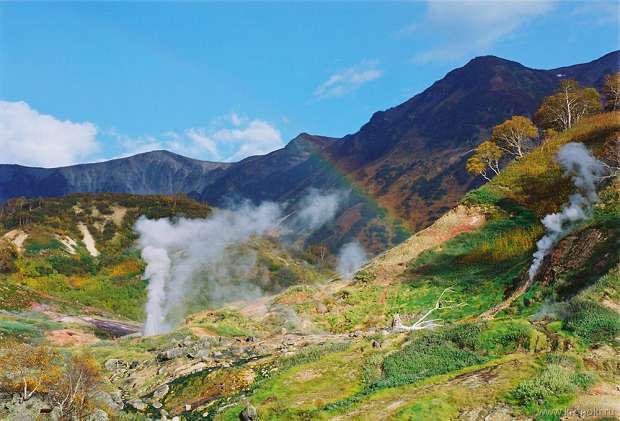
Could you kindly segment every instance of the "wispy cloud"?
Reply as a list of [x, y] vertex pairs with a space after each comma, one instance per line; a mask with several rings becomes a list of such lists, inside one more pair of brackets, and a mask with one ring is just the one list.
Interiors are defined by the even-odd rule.
[[233, 113], [225, 118], [218, 118], [214, 120], [215, 128], [189, 128], [179, 132], [169, 131], [158, 136], [144, 136], [132, 137], [112, 131], [108, 132], [114, 139], [122, 151], [121, 156], [127, 156], [148, 151], [163, 149], [191, 157], [211, 160], [226, 161], [237, 161], [252, 155], [262, 155], [283, 147], [282, 137], [279, 130], [272, 124], [260, 119], [251, 119]]
[[617, 26], [620, 20], [620, 4], [615, 0], [595, 0], [597, 1], [578, 2], [573, 10], [572, 14], [578, 16], [581, 24], [601, 26], [602, 25], [615, 25]]
[[428, 0], [427, 5], [427, 15], [421, 24], [402, 29], [401, 34], [414, 34], [419, 31], [411, 31], [412, 27], [417, 29], [424, 28], [426, 32], [433, 33], [435, 38], [427, 50], [417, 54], [413, 57], [413, 61], [423, 63], [441, 60], [453, 60], [476, 54], [486, 53], [497, 42], [513, 33], [528, 22], [551, 11], [554, 6], [554, 0], [512, 0], [508, 1], [468, 0], [457, 1], [439, 0]]
[[252, 155], [260, 155], [268, 153], [284, 146], [280, 132], [275, 126], [263, 120], [255, 119], [246, 122], [235, 114], [232, 114], [231, 119], [235, 128], [222, 128], [213, 133], [212, 137], [218, 145], [227, 144], [232, 145], [236, 151], [232, 155], [228, 156], [227, 161], [236, 161]]
[[32, 108], [25, 102], [18, 102], [0, 101], [0, 163], [6, 163], [36, 166], [56, 166], [73, 164], [99, 150], [101, 146], [96, 137], [98, 130], [92, 122], [74, 122], [67, 120], [61, 120], [49, 115], [44, 114]]
[[377, 61], [365, 61], [361, 63], [343, 70], [332, 75], [324, 82], [318, 86], [314, 92], [314, 97], [321, 99], [341, 96], [351, 92], [357, 89], [364, 84], [371, 81], [379, 78], [383, 75], [383, 71], [379, 69]]

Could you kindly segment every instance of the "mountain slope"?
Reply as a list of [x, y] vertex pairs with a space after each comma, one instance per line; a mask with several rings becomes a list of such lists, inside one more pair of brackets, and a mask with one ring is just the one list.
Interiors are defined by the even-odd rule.
[[[323, 149], [316, 150], [307, 160], [284, 173], [274, 189], [269, 191], [269, 197], [274, 200], [291, 199], [309, 185], [320, 189], [329, 189], [335, 186], [355, 186], [359, 194], [351, 199], [340, 215], [344, 215], [356, 206], [373, 215], [368, 220], [374, 220], [377, 215], [362, 198], [370, 196], [372, 205], [384, 208], [415, 230], [423, 228], [453, 206], [463, 193], [481, 182], [465, 172], [464, 165], [469, 151], [483, 140], [493, 126], [514, 115], [531, 115], [538, 107], [542, 99], [553, 91], [563, 77], [573, 77], [586, 86], [600, 84], [605, 74], [619, 70], [620, 52], [614, 52], [588, 63], [551, 70], [530, 69], [518, 63], [491, 56], [475, 58], [461, 68], [452, 71], [425, 91], [396, 107], [376, 113], [357, 133], [346, 136]], [[245, 191], [246, 197], [255, 200], [265, 197], [264, 188], [243, 188], [246, 183], [253, 187], [260, 184], [261, 179], [252, 181], [233, 175], [238, 169], [233, 166], [228, 171], [227, 177], [217, 179], [203, 191], [202, 197], [216, 205], [226, 201], [228, 191]], [[362, 221], [351, 234], [363, 238], [370, 229]], [[389, 245], [396, 239], [388, 235], [385, 240]], [[260, 167], [260, 157], [253, 164]]]
[[377, 113], [357, 132], [339, 139], [301, 134], [282, 149], [263, 156], [255, 156], [233, 164], [218, 164], [192, 160], [164, 152], [156, 152], [114, 161], [49, 170], [0, 165], [0, 201], [12, 196], [62, 195], [72, 192], [128, 192], [144, 194], [186, 192], [214, 206], [226, 206], [241, 199], [256, 202], [266, 200], [293, 203], [303, 197], [308, 189], [350, 191], [335, 220], [309, 241], [327, 243], [334, 252], [343, 242], [355, 237], [360, 239], [369, 251], [376, 253], [406, 238], [406, 228], [417, 230], [424, 228], [454, 206], [463, 194], [480, 183], [480, 179], [468, 174], [464, 168], [468, 153], [487, 136], [492, 127], [513, 115], [531, 115], [538, 107], [543, 97], [551, 93], [563, 78], [575, 78], [585, 86], [600, 86], [605, 75], [619, 69], [620, 52], [616, 51], [591, 62], [549, 70], [532, 69], [515, 62], [492, 56], [479, 57], [452, 71], [423, 92], [400, 105]]
[[36, 196], [50, 197], [79, 192], [120, 192], [138, 194], [173, 194], [200, 191], [230, 165], [225, 163], [216, 163], [191, 159], [166, 151], [155, 151], [99, 163], [85, 164], [56, 168], [34, 168], [15, 165], [0, 165], [0, 202], [15, 196], [38, 197]]

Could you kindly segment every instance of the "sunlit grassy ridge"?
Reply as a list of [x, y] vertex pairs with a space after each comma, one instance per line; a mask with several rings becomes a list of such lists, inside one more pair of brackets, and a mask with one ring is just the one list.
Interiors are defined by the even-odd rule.
[[[606, 158], [608, 144], [617, 139], [620, 128], [620, 113], [608, 113], [587, 118], [572, 130], [544, 140], [540, 146], [520, 160], [510, 163], [497, 178], [467, 195], [461, 203], [478, 209], [487, 216], [482, 228], [460, 235], [424, 252], [410, 262], [400, 276], [387, 282], [376, 279], [372, 263], [358, 274], [356, 281], [327, 294], [318, 289], [296, 288], [283, 293], [276, 301], [293, 307], [299, 314], [307, 315], [318, 325], [333, 332], [345, 332], [389, 325], [390, 316], [396, 313], [413, 318], [432, 306], [444, 287], [454, 288], [453, 300], [467, 304], [434, 314], [445, 322], [459, 322], [431, 332], [415, 332], [400, 341], [378, 339], [384, 346], [373, 350], [366, 348], [359, 358], [365, 361], [362, 367], [338, 371], [337, 366], [347, 367], [340, 356], [327, 354], [318, 361], [276, 374], [274, 382], [288, 385], [278, 389], [260, 384], [249, 393], [249, 399], [265, 419], [328, 419], [340, 416], [362, 419], [377, 417], [399, 419], [453, 419], [468, 408], [506, 405], [518, 413], [536, 415], [542, 410], [556, 410], [567, 407], [575, 397], [597, 381], [597, 374], [580, 361], [592, 343], [615, 345], [620, 326], [617, 312], [595, 301], [617, 303], [620, 286], [618, 274], [618, 240], [620, 221], [617, 178], [604, 181], [599, 193], [601, 198], [591, 217], [580, 226], [571, 241], [586, 241], [588, 232], [595, 232], [597, 240], [578, 267], [555, 272], [553, 284], [537, 283], [492, 323], [473, 322], [474, 317], [499, 302], [522, 282], [537, 241], [544, 231], [540, 220], [546, 213], [558, 211], [573, 190], [570, 180], [563, 176], [554, 158], [559, 148], [569, 142], [583, 142], [601, 159]], [[308, 405], [312, 393], [304, 394], [308, 384], [291, 382], [300, 373], [312, 377], [312, 385], [322, 385], [322, 396], [330, 396], [330, 403], [323, 397]], [[217, 415], [217, 419], [235, 420], [243, 405], [238, 404]], [[350, 384], [349, 396], [343, 397], [338, 385]], [[544, 308], [556, 300], [569, 300], [567, 304], [556, 304], [551, 311]], [[274, 406], [274, 402], [290, 402], [289, 406]], [[548, 317], [542, 322], [532, 322], [539, 317]], [[576, 353], [565, 354], [567, 349], [577, 349]], [[541, 315], [528, 321], [530, 316], [537, 312]], [[560, 419], [550, 414], [546, 419]], [[354, 372], [357, 379], [347, 378]]]

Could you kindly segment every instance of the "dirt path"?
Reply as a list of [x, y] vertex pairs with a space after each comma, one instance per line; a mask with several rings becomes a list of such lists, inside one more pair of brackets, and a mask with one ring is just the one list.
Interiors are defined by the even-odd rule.
[[477, 320], [489, 320], [493, 319], [496, 314], [504, 310], [510, 306], [514, 301], [522, 295], [529, 289], [533, 282], [533, 280], [528, 277], [528, 280], [524, 283], [507, 298], [502, 302], [496, 306], [479, 315]]

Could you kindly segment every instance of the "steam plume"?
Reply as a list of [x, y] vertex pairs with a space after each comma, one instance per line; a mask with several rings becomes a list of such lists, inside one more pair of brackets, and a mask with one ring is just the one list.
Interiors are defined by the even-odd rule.
[[604, 167], [588, 150], [582, 143], [568, 143], [559, 150], [556, 158], [564, 172], [564, 176], [570, 176], [577, 190], [569, 199], [560, 212], [547, 215], [543, 218], [542, 222], [546, 229], [546, 234], [537, 243], [537, 251], [533, 254], [534, 259], [528, 271], [529, 279], [533, 280], [539, 270], [544, 258], [558, 242], [572, 231], [576, 225], [590, 215], [593, 204], [599, 201], [596, 191], [596, 185], [604, 171]]
[[181, 219], [174, 221], [167, 219], [151, 220], [141, 217], [134, 226], [139, 236], [138, 244], [142, 251], [142, 257], [147, 264], [145, 275], [149, 280], [146, 308], [147, 318], [144, 329], [144, 335], [153, 335], [168, 332], [181, 322], [189, 306], [206, 297], [210, 304], [257, 298], [263, 293], [259, 287], [249, 282], [245, 282], [255, 267], [256, 259], [254, 252], [237, 246], [256, 236], [260, 236], [276, 230], [287, 235], [299, 235], [315, 230], [333, 218], [347, 193], [343, 191], [323, 194], [313, 188], [298, 204], [293, 218], [283, 218], [283, 206], [270, 202], [256, 206], [247, 204], [228, 210], [215, 210], [207, 219]]
[[342, 246], [338, 255], [337, 272], [346, 278], [351, 278], [356, 271], [360, 269], [367, 260], [367, 256], [365, 251], [357, 239]]
[[296, 207], [296, 210], [290, 223], [293, 230], [298, 231], [314, 231], [333, 219], [342, 203], [347, 197], [349, 193], [344, 191], [340, 191], [322, 192], [315, 188], [310, 188], [305, 196], [299, 202]]

